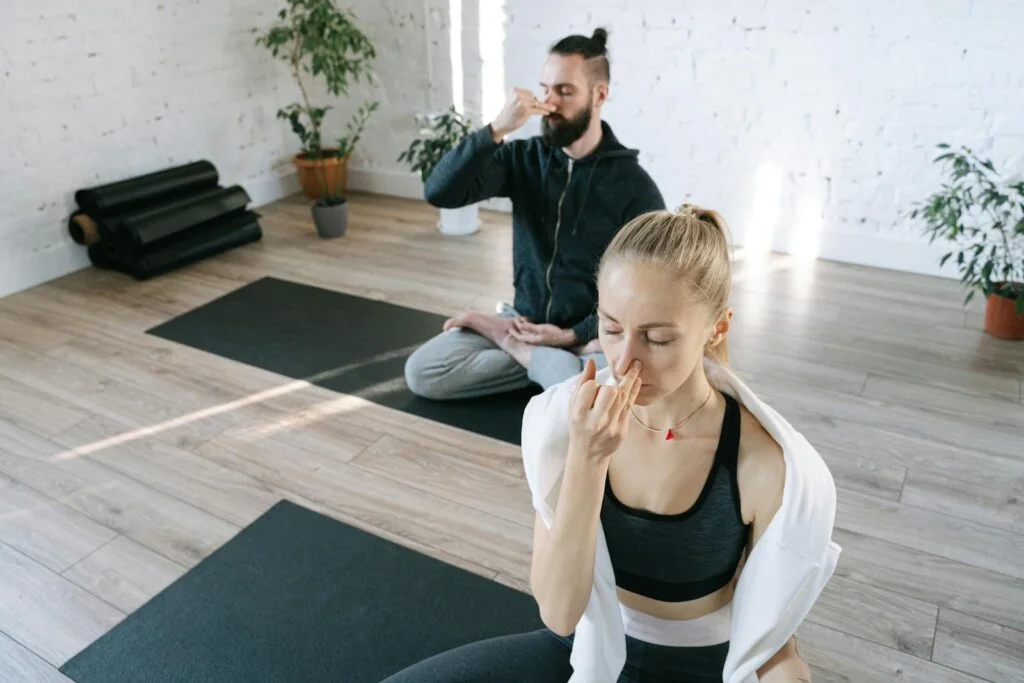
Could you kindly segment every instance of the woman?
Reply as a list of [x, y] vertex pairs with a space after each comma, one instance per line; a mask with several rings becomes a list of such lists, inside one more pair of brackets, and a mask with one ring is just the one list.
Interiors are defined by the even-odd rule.
[[840, 549], [831, 539], [835, 507], [835, 486], [826, 465], [806, 440], [727, 369], [726, 339], [730, 325], [730, 252], [725, 225], [716, 213], [687, 205], [678, 212], [647, 212], [623, 227], [605, 253], [598, 272], [599, 338], [609, 366], [598, 373], [589, 361], [582, 375], [546, 390], [531, 401], [523, 417], [523, 456], [536, 514], [530, 583], [546, 629], [475, 643], [432, 658], [388, 679], [388, 683], [520, 682], [547, 683], [794, 683], [811, 680], [808, 667], [796, 650], [793, 636], [834, 570]]

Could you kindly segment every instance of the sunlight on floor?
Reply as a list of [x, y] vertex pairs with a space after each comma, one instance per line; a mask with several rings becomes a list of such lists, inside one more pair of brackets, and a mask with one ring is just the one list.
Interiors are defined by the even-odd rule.
[[[356, 369], [364, 369], [374, 362], [383, 362], [408, 355], [421, 344], [414, 345], [379, 354], [302, 379], [294, 381], [229, 402], [207, 408], [154, 425], [137, 429], [58, 453], [51, 458], [55, 461], [64, 461], [91, 454], [112, 447], [171, 430], [175, 428], [211, 417], [233, 411], [301, 390]], [[305, 410], [281, 423], [270, 425], [255, 438], [312, 422], [325, 416], [355, 410], [366, 405], [366, 397], [394, 390], [404, 382], [404, 378], [396, 378], [366, 388], [350, 396], [339, 395], [339, 399], [329, 401]]]

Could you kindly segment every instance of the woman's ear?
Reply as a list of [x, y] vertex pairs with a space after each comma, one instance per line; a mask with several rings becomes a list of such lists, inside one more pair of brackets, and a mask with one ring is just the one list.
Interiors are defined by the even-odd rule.
[[728, 334], [734, 312], [731, 306], [721, 313], [712, 328], [712, 334], [707, 345], [710, 347], [716, 346], [722, 342]]

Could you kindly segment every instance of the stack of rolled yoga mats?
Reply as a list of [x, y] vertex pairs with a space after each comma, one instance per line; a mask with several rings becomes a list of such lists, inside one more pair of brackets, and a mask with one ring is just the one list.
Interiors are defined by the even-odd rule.
[[150, 278], [260, 239], [262, 235], [258, 214], [246, 208], [251, 199], [241, 186], [220, 187], [218, 171], [211, 162], [202, 160], [123, 180], [76, 191], [75, 198], [78, 208], [69, 218], [69, 231], [74, 241], [87, 247], [90, 261], [96, 267], [118, 271], [140, 280]]

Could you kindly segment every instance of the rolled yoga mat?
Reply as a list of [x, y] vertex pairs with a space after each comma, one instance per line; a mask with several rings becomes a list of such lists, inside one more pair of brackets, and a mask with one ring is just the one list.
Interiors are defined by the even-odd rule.
[[250, 211], [229, 214], [197, 227], [194, 231], [162, 244], [154, 245], [153, 249], [129, 256], [124, 261], [126, 273], [140, 280], [150, 278], [261, 239], [262, 233], [258, 215]]
[[262, 238], [257, 213], [245, 210], [251, 198], [241, 186], [219, 187], [217, 169], [209, 161], [200, 161], [76, 192], [79, 209], [69, 218], [69, 231], [75, 242], [87, 246], [89, 259], [96, 267], [120, 271], [139, 279], [152, 277]]
[[405, 412], [413, 419], [424, 418], [517, 445], [521, 441], [522, 415], [528, 400], [541, 389], [536, 387], [472, 399], [435, 401], [416, 396], [409, 390], [404, 377], [404, 363], [416, 347], [441, 332], [446, 316], [267, 276], [148, 330], [149, 334], [339, 392], [359, 396], [370, 402]]
[[282, 501], [61, 667], [62, 674], [79, 683], [375, 683], [420, 660], [470, 642], [543, 627], [533, 597], [290, 502]]
[[136, 246], [148, 245], [176, 234], [184, 232], [213, 220], [244, 209], [250, 201], [249, 195], [239, 185], [226, 188], [205, 189], [197, 193], [165, 201], [117, 215], [109, 220], [101, 219], [116, 241], [130, 243]]
[[75, 194], [76, 202], [83, 212], [92, 215], [105, 215], [148, 204], [156, 198], [163, 197], [167, 198], [186, 195], [204, 188], [212, 188], [218, 186], [219, 176], [217, 170], [211, 162], [202, 160], [115, 182], [79, 190]]
[[92, 218], [87, 214], [81, 211], [75, 211], [69, 219], [69, 231], [74, 241], [79, 244], [88, 246], [96, 242], [101, 238], [100, 225]]

